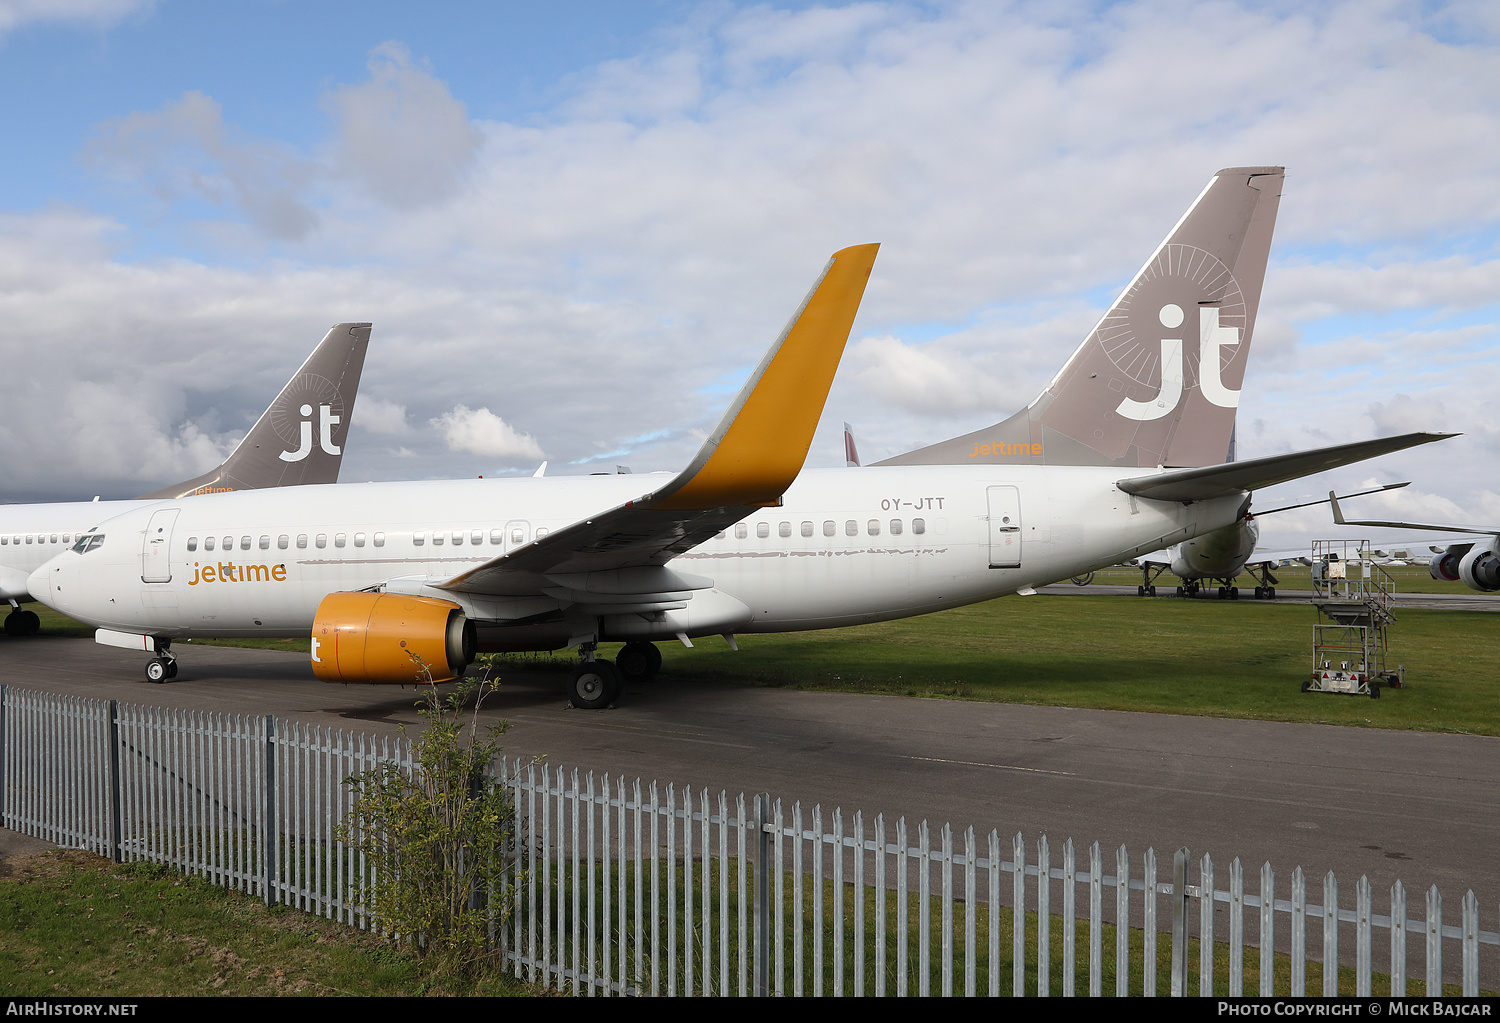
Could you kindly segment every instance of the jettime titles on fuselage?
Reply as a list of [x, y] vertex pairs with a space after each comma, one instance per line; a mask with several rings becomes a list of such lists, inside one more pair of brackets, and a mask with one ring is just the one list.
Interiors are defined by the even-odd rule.
[[252, 565], [238, 565], [234, 563], [220, 563], [200, 567], [200, 563], [194, 562], [195, 574], [187, 585], [196, 585], [200, 582], [248, 582], [285, 581], [287, 577], [286, 567], [283, 563], [272, 566], [262, 564]]

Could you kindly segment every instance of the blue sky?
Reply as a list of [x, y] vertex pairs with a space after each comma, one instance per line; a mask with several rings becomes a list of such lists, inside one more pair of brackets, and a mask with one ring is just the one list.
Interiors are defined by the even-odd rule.
[[[623, 462], [638, 470], [680, 467], [833, 249], [873, 239], [885, 244], [809, 464], [840, 464], [839, 423], [851, 421], [868, 460], [999, 421], [1035, 396], [1214, 171], [1226, 165], [1284, 163], [1288, 177], [1240, 414], [1241, 457], [1416, 428], [1463, 430], [1461, 439], [1264, 497], [1275, 504], [1374, 476], [1417, 481], [1369, 512], [1485, 521], [1499, 516], [1500, 405], [1492, 395], [1500, 312], [1500, 20], [1493, 3], [768, 3], [221, 3], [0, 0], [0, 356], [13, 371], [0, 431], [0, 500], [130, 495], [197, 472], [220, 459], [331, 322], [369, 318], [375, 327], [345, 478], [437, 477]], [[1298, 539], [1328, 520], [1314, 509], [1264, 526]]]

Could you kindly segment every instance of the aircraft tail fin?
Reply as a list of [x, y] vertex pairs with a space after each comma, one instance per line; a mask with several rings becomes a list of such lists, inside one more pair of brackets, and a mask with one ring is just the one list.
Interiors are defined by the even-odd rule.
[[1232, 457], [1235, 418], [1285, 172], [1279, 167], [1239, 167], [1220, 170], [1033, 404], [994, 426], [876, 463], [883, 465], [983, 463], [1194, 467], [1221, 463]]
[[144, 499], [171, 499], [205, 493], [336, 482], [371, 330], [370, 323], [340, 323], [333, 327], [227, 459], [215, 469], [200, 476], [140, 496]]
[[857, 449], [852, 429], [849, 423], [845, 422], [843, 426], [844, 445], [846, 462], [846, 467], [861, 467], [861, 461]]

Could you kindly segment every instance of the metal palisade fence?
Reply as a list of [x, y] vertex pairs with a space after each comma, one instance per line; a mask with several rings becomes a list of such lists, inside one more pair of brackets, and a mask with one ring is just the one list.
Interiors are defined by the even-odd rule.
[[[517, 811], [510, 891], [492, 902], [499, 949], [518, 977], [574, 994], [737, 995], [1118, 994], [1172, 995], [1441, 994], [1444, 975], [1468, 996], [1494, 984], [1500, 935], [1483, 929], [1472, 891], [1448, 919], [1436, 887], [1410, 905], [1401, 883], [1378, 895], [1364, 878], [1342, 894], [1332, 873], [1310, 883], [1299, 867], [1280, 881], [1268, 863], [1248, 882], [1238, 859], [1224, 867], [1180, 849], [1168, 860], [1039, 839], [965, 832], [747, 797], [508, 761], [495, 764], [494, 780], [508, 789]], [[360, 904], [371, 870], [337, 830], [352, 809], [348, 778], [385, 762], [414, 770], [410, 743], [270, 718], [163, 709], [0, 688], [0, 822], [7, 828], [123, 861], [152, 860], [277, 903], [363, 927], [379, 926]]]

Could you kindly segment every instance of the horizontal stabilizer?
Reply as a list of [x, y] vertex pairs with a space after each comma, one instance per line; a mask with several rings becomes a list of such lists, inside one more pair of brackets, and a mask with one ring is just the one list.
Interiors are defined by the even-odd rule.
[[1255, 490], [1419, 445], [1449, 438], [1457, 435], [1420, 432], [1398, 436], [1204, 467], [1168, 470], [1155, 475], [1123, 479], [1117, 484], [1122, 491], [1143, 498], [1187, 503], [1227, 496], [1236, 493]]

